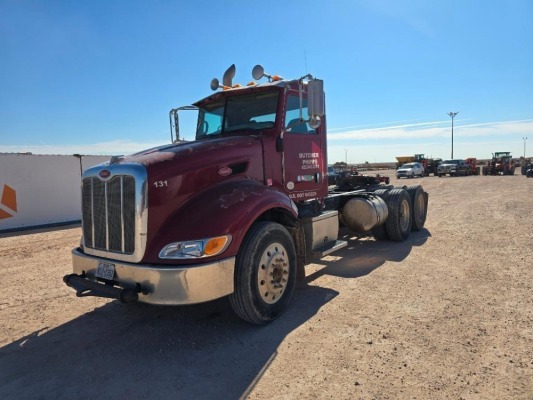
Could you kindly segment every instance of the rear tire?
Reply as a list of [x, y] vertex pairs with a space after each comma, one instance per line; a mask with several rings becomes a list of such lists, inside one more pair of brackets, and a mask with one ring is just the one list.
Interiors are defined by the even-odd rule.
[[408, 186], [407, 191], [409, 195], [410, 199], [411, 211], [411, 231], [419, 231], [423, 229], [426, 220], [427, 214], [427, 206], [425, 196], [423, 189], [420, 185], [411, 185], [413, 186]]
[[385, 223], [389, 239], [393, 241], [403, 241], [408, 237], [411, 230], [411, 214], [410, 197], [406, 190], [400, 189], [394, 189], [389, 192], [389, 199], [388, 203], [389, 209], [389, 214], [386, 223]]
[[[379, 241], [384, 241], [389, 240], [389, 237], [387, 231], [386, 224], [384, 223], [380, 225], [375, 227], [371, 230], [371, 231], [375, 239]], [[389, 190], [385, 189], [384, 189], [378, 189], [373, 193], [383, 199], [388, 206]]]
[[255, 324], [264, 324], [278, 317], [286, 308], [292, 296], [296, 279], [296, 252], [292, 238], [285, 227], [277, 223], [266, 221], [254, 223], [244, 239], [236, 259], [234, 282], [234, 293], [229, 296], [230, 303], [235, 313], [245, 321]]

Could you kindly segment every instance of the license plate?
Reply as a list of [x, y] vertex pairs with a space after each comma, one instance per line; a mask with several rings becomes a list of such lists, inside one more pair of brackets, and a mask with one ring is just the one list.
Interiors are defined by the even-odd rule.
[[99, 262], [99, 263], [96, 270], [96, 277], [109, 280], [113, 280], [113, 279], [115, 272], [115, 268], [114, 264], [103, 262]]

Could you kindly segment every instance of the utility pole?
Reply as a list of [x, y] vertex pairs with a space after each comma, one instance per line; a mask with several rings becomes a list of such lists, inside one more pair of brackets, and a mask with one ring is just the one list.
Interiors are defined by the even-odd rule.
[[524, 160], [526, 156], [526, 142], [528, 138], [529, 137], [524, 137], [522, 138], [524, 142]]
[[453, 135], [454, 121], [454, 117], [459, 113], [457, 112], [449, 112], [448, 114], [452, 119], [452, 123], [451, 140], [451, 159], [453, 159]]
[[345, 149], [345, 158], [346, 168], [348, 166], [347, 159], [347, 155], [348, 149]]

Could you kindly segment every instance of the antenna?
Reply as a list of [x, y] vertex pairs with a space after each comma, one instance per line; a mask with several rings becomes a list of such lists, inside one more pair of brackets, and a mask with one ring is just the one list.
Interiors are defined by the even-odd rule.
[[308, 74], [307, 61], [306, 53], [306, 49], [304, 49], [304, 53], [305, 65], [305, 71], [306, 75]]

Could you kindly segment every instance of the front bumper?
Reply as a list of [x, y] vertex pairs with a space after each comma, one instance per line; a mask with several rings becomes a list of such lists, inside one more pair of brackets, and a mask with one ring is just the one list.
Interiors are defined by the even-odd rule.
[[[185, 266], [138, 264], [109, 260], [84, 254], [77, 248], [72, 251], [73, 261], [73, 273], [91, 282], [86, 286], [94, 286], [93, 282], [97, 282], [95, 275], [97, 267], [101, 260], [113, 264], [115, 268], [115, 274], [113, 280], [114, 287], [130, 290], [139, 292], [137, 301], [154, 304], [180, 305], [201, 303], [212, 300], [231, 294], [234, 290], [234, 275], [235, 257], [213, 262], [208, 264], [204, 264]], [[111, 287], [102, 282], [97, 285]], [[81, 291], [76, 288], [80, 297]], [[101, 297], [117, 297], [103, 295]], [[96, 289], [93, 293], [100, 293]]]
[[442, 168], [444, 169], [439, 169], [437, 170], [439, 174], [456, 174], [457, 172], [458, 171], [454, 168]]
[[397, 174], [397, 178], [405, 177], [407, 178], [413, 175], [412, 171], [397, 171], [396, 176]]

